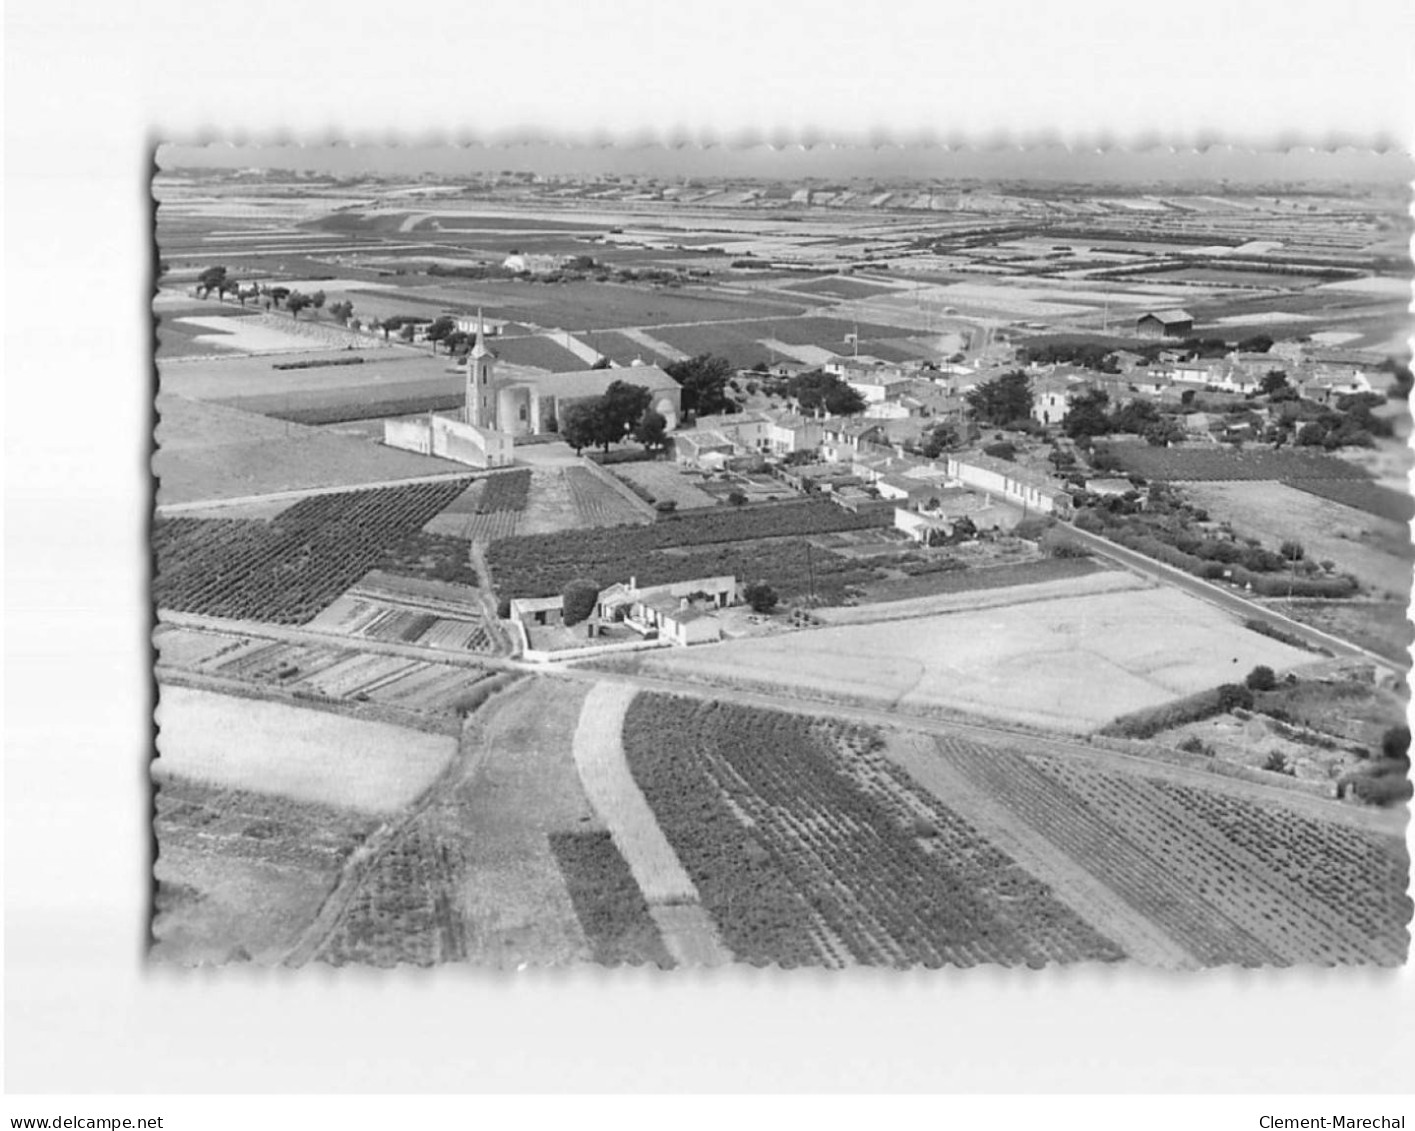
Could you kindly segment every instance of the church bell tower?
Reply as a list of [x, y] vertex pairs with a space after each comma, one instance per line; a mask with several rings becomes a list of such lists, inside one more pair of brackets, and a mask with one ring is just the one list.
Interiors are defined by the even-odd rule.
[[494, 356], [485, 343], [484, 319], [479, 309], [476, 337], [467, 359], [465, 402], [465, 422], [477, 427], [493, 430], [498, 430], [496, 393], [492, 383]]

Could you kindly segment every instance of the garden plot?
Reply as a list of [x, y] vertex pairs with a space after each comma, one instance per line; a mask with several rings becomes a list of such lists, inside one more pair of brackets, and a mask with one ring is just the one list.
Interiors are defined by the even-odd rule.
[[272, 689], [290, 696], [338, 700], [350, 705], [370, 703], [400, 708], [410, 725], [441, 729], [447, 718], [470, 708], [485, 689], [495, 686], [496, 675], [487, 669], [463, 664], [454, 665], [393, 655], [367, 653], [333, 643], [291, 643], [164, 624], [154, 634], [161, 670], [209, 676]]
[[160, 730], [158, 741], [161, 771], [219, 786], [290, 797], [295, 800], [342, 807], [373, 814], [392, 813], [409, 804], [431, 785], [455, 753], [456, 739], [284, 704], [229, 697], [197, 689], [163, 686], [156, 714]]
[[672, 501], [680, 511], [715, 506], [718, 500], [695, 484], [690, 477], [677, 469], [675, 464], [655, 461], [613, 465], [608, 470], [646, 495], [649, 502]]
[[646, 672], [727, 684], [743, 681], [811, 698], [882, 703], [906, 712], [956, 711], [1074, 732], [1090, 731], [1121, 713], [1160, 703], [1239, 678], [1260, 663], [1281, 671], [1310, 661], [1310, 654], [1247, 631], [1212, 606], [1174, 590], [1160, 589], [1073, 596], [900, 621], [843, 626], [644, 655], [638, 661]]
[[310, 622], [310, 627], [354, 637], [400, 644], [421, 644], [425, 647], [490, 654], [496, 644], [488, 629], [477, 590], [441, 583], [399, 578], [374, 570]]

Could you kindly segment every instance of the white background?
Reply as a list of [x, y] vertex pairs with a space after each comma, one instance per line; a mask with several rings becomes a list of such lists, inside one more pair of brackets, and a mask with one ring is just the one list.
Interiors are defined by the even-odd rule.
[[149, 860], [145, 765], [151, 739], [144, 537], [152, 377], [146, 333], [150, 222], [146, 199], [147, 147], [161, 139], [294, 137], [302, 141], [478, 138], [526, 128], [608, 137], [856, 136], [974, 140], [1327, 142], [1374, 138], [1408, 148], [1415, 129], [1411, 81], [1415, 4], [1391, 2], [980, 3], [568, 2], [420, 5], [13, 0], [6, 7], [5, 465], [6, 469], [5, 1062], [9, 1091], [88, 1092], [478, 1090], [1407, 1091], [1415, 1061], [1414, 982], [1407, 973], [1222, 972], [1187, 978], [1106, 971], [1000, 971], [680, 974], [575, 972], [153, 971], [142, 966]]

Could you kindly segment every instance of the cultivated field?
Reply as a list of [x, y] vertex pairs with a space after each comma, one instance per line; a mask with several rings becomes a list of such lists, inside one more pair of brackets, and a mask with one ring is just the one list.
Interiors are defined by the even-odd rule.
[[169, 685], [162, 688], [157, 713], [160, 772], [226, 788], [278, 795], [298, 801], [339, 807], [376, 815], [394, 812], [416, 799], [446, 767], [456, 747], [455, 739], [283, 704], [221, 695], [206, 691]]
[[1174, 590], [1165, 588], [1061, 598], [890, 622], [832, 627], [780, 637], [768, 637], [645, 654], [635, 660], [646, 672], [686, 679], [776, 687], [785, 693], [832, 701], [887, 704], [903, 712], [955, 711], [1072, 732], [1090, 731], [1117, 715], [1239, 679], [1259, 663], [1281, 670], [1312, 660], [1309, 654], [1246, 630], [1209, 605]]
[[1009, 823], [1042, 837], [1061, 857], [1140, 914], [1195, 965], [1400, 964], [1405, 958], [1410, 904], [1405, 894], [1407, 865], [1398, 837], [1365, 831], [1338, 818], [1319, 820], [1272, 800], [1105, 769], [1067, 757], [1030, 756], [950, 736], [939, 740], [933, 753], [905, 755], [904, 768], [944, 799], [958, 798], [957, 777], [1004, 809]]
[[1361, 511], [1287, 484], [1272, 482], [1199, 482], [1180, 484], [1184, 496], [1207, 510], [1214, 520], [1232, 522], [1234, 529], [1274, 547], [1291, 538], [1301, 543], [1311, 561], [1334, 560], [1338, 571], [1352, 574], [1374, 595], [1406, 596], [1410, 593], [1412, 564], [1415, 560], [1407, 525]]
[[222, 686], [245, 685], [266, 696], [279, 695], [294, 701], [339, 702], [343, 708], [438, 730], [482, 701], [505, 677], [475, 666], [445, 664], [398, 655], [362, 652], [356, 646], [312, 641], [291, 642], [163, 624], [154, 633], [159, 672], [168, 678], [207, 677]]
[[311, 622], [311, 628], [372, 640], [413, 644], [452, 651], [489, 653], [496, 650], [496, 638], [487, 625], [477, 592], [466, 587], [402, 578], [375, 571], [337, 599]]
[[716, 506], [719, 500], [704, 491], [671, 463], [656, 461], [614, 465], [610, 470], [616, 476], [644, 492], [652, 502], [672, 500], [679, 511]]
[[789, 966], [1030, 964], [1118, 959], [1122, 951], [1057, 900], [1051, 891], [977, 833], [973, 826], [878, 755], [879, 737], [863, 728], [758, 709], [643, 693], [632, 703], [625, 721], [624, 744], [632, 773], [728, 946], [740, 961]]
[[371, 569], [382, 568], [395, 572], [476, 585], [466, 542], [421, 532], [424, 524], [465, 489], [465, 479], [315, 496], [300, 501], [268, 521], [230, 519], [158, 518], [153, 524], [152, 543], [156, 564], [152, 595], [159, 608], [207, 615], [295, 624], [308, 622]]

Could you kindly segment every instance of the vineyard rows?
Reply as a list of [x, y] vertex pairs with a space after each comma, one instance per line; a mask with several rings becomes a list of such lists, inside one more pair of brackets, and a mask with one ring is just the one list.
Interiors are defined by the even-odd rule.
[[277, 686], [298, 695], [374, 702], [420, 714], [452, 714], [478, 684], [494, 674], [489, 671], [387, 655], [366, 653], [334, 645], [275, 642], [261, 639], [167, 627], [156, 635], [161, 665], [257, 685]]
[[635, 701], [625, 721], [625, 746], [632, 771], [729, 947], [744, 961], [795, 964], [973, 965], [979, 963], [1026, 964], [1119, 959], [1121, 951], [1053, 897], [1051, 891], [874, 751], [878, 740], [862, 729], [763, 710], [644, 694]]
[[583, 932], [590, 944], [593, 961], [603, 965], [652, 963], [666, 969], [674, 964], [648, 906], [626, 862], [615, 847], [608, 831], [576, 833], [554, 833], [548, 839]]
[[379, 856], [369, 873], [362, 879], [350, 905], [316, 957], [335, 966], [350, 962], [382, 966], [406, 963], [427, 966], [465, 959], [466, 947], [461, 919], [454, 905], [462, 865], [455, 843], [415, 825], [401, 836], [397, 843]]
[[555, 594], [572, 578], [589, 576], [604, 586], [636, 576], [644, 586], [730, 573], [746, 578], [766, 580], [788, 594], [805, 592], [813, 577], [819, 592], [840, 594], [846, 586], [863, 583], [875, 576], [875, 570], [823, 549], [812, 550], [803, 539], [816, 534], [887, 526], [889, 514], [855, 514], [824, 500], [807, 499], [747, 510], [695, 513], [643, 526], [584, 529], [503, 539], [488, 547], [487, 556], [500, 596], [512, 598]]
[[582, 526], [593, 527], [611, 527], [637, 523], [643, 521], [640, 512], [613, 488], [604, 483], [588, 470], [578, 467], [566, 468], [565, 474], [576, 512]]
[[1265, 808], [1228, 795], [1103, 771], [1057, 758], [1030, 759], [948, 737], [939, 741], [939, 751], [958, 771], [1040, 833], [1206, 965], [1391, 964], [1404, 956], [1403, 918], [1409, 911], [1396, 894], [1405, 889], [1396, 864], [1373, 839], [1342, 826], [1319, 823], [1274, 806]]
[[[428, 556], [421, 527], [462, 491], [465, 481], [446, 481], [318, 496], [303, 499], [270, 521], [175, 518], [155, 520], [152, 538], [157, 567], [152, 590], [159, 608], [217, 616], [291, 624], [307, 623], [370, 570], [377, 567], [407, 568]], [[403, 543], [417, 542], [413, 563], [408, 562]]]
[[1126, 473], [1161, 481], [1217, 481], [1262, 480], [1283, 481], [1295, 487], [1312, 480], [1368, 480], [1368, 475], [1357, 466], [1328, 455], [1288, 449], [1241, 451], [1212, 448], [1160, 448], [1144, 443], [1114, 442], [1104, 445], [1103, 450], [1117, 457]]

